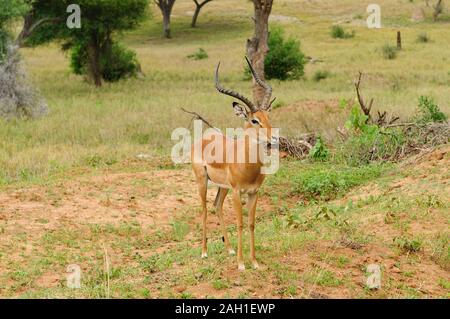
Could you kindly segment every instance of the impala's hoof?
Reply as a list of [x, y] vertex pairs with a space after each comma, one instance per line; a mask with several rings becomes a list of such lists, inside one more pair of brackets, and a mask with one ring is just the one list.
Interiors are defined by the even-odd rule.
[[202, 252], [201, 258], [204, 259], [208, 257], [207, 253], [205, 251], [203, 254]]
[[253, 267], [255, 270], [259, 269], [259, 265], [257, 261], [256, 260], [252, 262]]
[[235, 249], [230, 249], [229, 248], [228, 253], [230, 256], [234, 256], [236, 254], [234, 250]]
[[242, 263], [238, 265], [238, 270], [240, 271], [244, 271], [245, 269], [245, 265]]

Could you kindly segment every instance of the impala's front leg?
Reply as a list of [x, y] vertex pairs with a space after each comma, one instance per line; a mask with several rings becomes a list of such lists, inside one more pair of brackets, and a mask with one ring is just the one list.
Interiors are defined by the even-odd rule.
[[259, 194], [255, 193], [253, 194], [249, 194], [248, 211], [249, 209], [248, 224], [250, 235], [250, 252], [252, 264], [254, 268], [254, 269], [258, 269], [259, 267], [255, 254], [255, 237], [254, 235], [255, 225], [256, 207], [258, 195]]
[[245, 270], [245, 267], [243, 259], [242, 242], [243, 223], [241, 198], [239, 189], [233, 189], [233, 204], [236, 215], [237, 220], [238, 238], [238, 250], [237, 254], [238, 268], [240, 271]]

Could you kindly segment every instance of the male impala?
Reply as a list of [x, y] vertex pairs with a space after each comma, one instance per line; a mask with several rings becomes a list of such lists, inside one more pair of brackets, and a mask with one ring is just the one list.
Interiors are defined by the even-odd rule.
[[[238, 242], [237, 262], [239, 271], [245, 269], [242, 252], [242, 238], [243, 224], [241, 194], [246, 193], [249, 197], [248, 201], [250, 241], [250, 254], [253, 267], [258, 269], [258, 263], [255, 256], [254, 234], [257, 193], [266, 176], [262, 173], [263, 161], [263, 153], [261, 145], [278, 144], [278, 137], [272, 135], [275, 130], [271, 126], [268, 115], [273, 101], [270, 101], [272, 91], [271, 87], [260, 79], [248, 59], [246, 59], [256, 83], [264, 89], [265, 94], [260, 104], [254, 103], [238, 93], [224, 88], [220, 85], [218, 75], [220, 63], [217, 67], [215, 75], [215, 81], [216, 87], [219, 92], [235, 98], [246, 104], [244, 106], [234, 101], [232, 105], [236, 115], [245, 120], [244, 137], [236, 138], [231, 138], [221, 134], [204, 134], [201, 140], [192, 146], [192, 164], [201, 197], [203, 233], [202, 246], [202, 259], [207, 257], [206, 223], [207, 215], [206, 197], [208, 180], [219, 187], [215, 201], [215, 205], [220, 221], [225, 247], [230, 255], [235, 255], [234, 251], [230, 246], [222, 213], [224, 200], [230, 189], [232, 190], [233, 206], [237, 218]], [[215, 154], [209, 153], [205, 150], [212, 148], [210, 143], [214, 143]], [[242, 159], [238, 161], [234, 155], [235, 154]], [[257, 150], [256, 157], [251, 153]]]

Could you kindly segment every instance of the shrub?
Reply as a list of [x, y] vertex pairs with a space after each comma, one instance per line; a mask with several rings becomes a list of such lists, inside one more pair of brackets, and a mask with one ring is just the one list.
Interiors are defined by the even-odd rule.
[[447, 121], [447, 115], [441, 112], [439, 107], [434, 101], [431, 97], [424, 96], [420, 96], [419, 100], [418, 111], [419, 114], [415, 118], [417, 122], [421, 123], [438, 122], [443, 122]]
[[302, 171], [292, 176], [291, 178], [294, 185], [294, 192], [311, 198], [318, 197], [325, 200], [334, 198], [346, 192], [352, 187], [362, 184], [370, 179], [379, 177], [383, 171], [383, 166], [379, 165], [369, 165], [357, 167], [343, 167], [339, 165], [325, 166], [325, 164], [315, 164], [313, 169]]
[[320, 81], [325, 79], [329, 77], [330, 75], [331, 74], [327, 71], [323, 71], [319, 70], [314, 73], [313, 80], [316, 82], [320, 82]]
[[424, 43], [428, 43], [430, 40], [429, 35], [428, 37], [427, 33], [423, 33], [419, 34], [417, 38], [417, 42]]
[[[135, 52], [129, 49], [128, 49], [117, 43], [112, 43], [111, 45], [107, 46], [101, 54], [100, 61], [101, 74], [103, 79], [108, 82], [114, 82], [126, 77], [135, 76], [140, 69], [139, 63], [138, 63]], [[71, 67], [74, 73], [80, 75], [89, 75], [89, 62], [86, 47], [82, 44], [77, 44], [72, 47], [71, 54]]]
[[3, 62], [0, 65], [0, 116], [8, 119], [14, 117], [23, 117], [32, 118], [44, 115], [48, 112], [48, 106], [38, 93], [29, 85], [26, 74], [21, 66], [19, 53], [16, 47], [9, 46]]
[[385, 44], [382, 48], [382, 52], [385, 59], [395, 59], [397, 56], [397, 47], [393, 46], [389, 44]]
[[422, 240], [418, 238], [413, 238], [411, 239], [404, 236], [402, 236], [394, 238], [394, 242], [402, 251], [412, 253], [420, 251], [422, 248]]
[[346, 32], [343, 27], [338, 25], [334, 25], [331, 29], [331, 37], [337, 39], [335, 38], [341, 39], [345, 39], [354, 37], [354, 31], [351, 33]]
[[[64, 49], [71, 49], [71, 67], [79, 74], [84, 74], [98, 87], [102, 86], [103, 80], [116, 81], [119, 77], [133, 75], [139, 68], [134, 53], [115, 43], [114, 38], [118, 32], [133, 29], [147, 17], [148, 0], [131, 0], [127, 1], [111, 0], [80, 0], [76, 2], [82, 9], [82, 28], [67, 28], [66, 23], [50, 23], [44, 24], [35, 30], [27, 40], [27, 44], [37, 45], [55, 40], [59, 40]], [[31, 9], [35, 16], [41, 18], [58, 19], [66, 16], [66, 11], [69, 4], [74, 2], [70, 0], [48, 0], [44, 1], [26, 1], [31, 3]], [[90, 59], [86, 57], [88, 51], [98, 58]], [[112, 59], [107, 61], [108, 57]]]
[[187, 56], [187, 58], [195, 60], [200, 60], [209, 58], [207, 53], [203, 48], [199, 48], [198, 51], [194, 52], [194, 53]]
[[304, 76], [304, 66], [306, 62], [304, 54], [300, 51], [300, 42], [292, 38], [287, 40], [284, 39], [283, 30], [279, 28], [273, 28], [270, 33], [268, 43], [269, 47], [269, 51], [265, 59], [265, 65], [264, 65], [266, 77], [269, 79], [276, 79], [285, 80], [289, 78], [294, 79]]
[[396, 153], [398, 149], [404, 142], [405, 138], [401, 131], [396, 129], [392, 129], [387, 132], [378, 126], [367, 122], [368, 117], [363, 113], [357, 105], [354, 105], [351, 110], [349, 118], [345, 125], [350, 134], [347, 140], [342, 143], [339, 150], [336, 155], [337, 159], [346, 163], [352, 166], [364, 165], [376, 160], [386, 160], [390, 158]]
[[321, 137], [318, 137], [317, 141], [313, 148], [311, 150], [309, 154], [310, 157], [315, 160], [320, 161], [325, 161], [329, 156], [329, 152], [327, 148], [323, 142]]

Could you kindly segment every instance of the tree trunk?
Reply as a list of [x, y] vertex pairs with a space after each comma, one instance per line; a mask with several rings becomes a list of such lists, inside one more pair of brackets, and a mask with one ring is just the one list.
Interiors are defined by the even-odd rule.
[[166, 38], [171, 38], [170, 27], [170, 13], [171, 12], [163, 11], [163, 36]]
[[160, 9], [163, 16], [163, 35], [166, 39], [171, 37], [170, 26], [170, 19], [173, 6], [176, 0], [155, 0], [155, 2]]
[[95, 36], [93, 38], [88, 46], [89, 66], [90, 75], [96, 87], [101, 87], [102, 85], [102, 77], [100, 63], [100, 48], [97, 40]]
[[[255, 32], [253, 38], [247, 40], [247, 55], [255, 70], [262, 79], [265, 79], [264, 66], [264, 61], [268, 51], [269, 51], [268, 44], [269, 29], [268, 28], [268, 22], [272, 7], [273, 0], [253, 0], [254, 6], [254, 14]], [[264, 89], [262, 88], [253, 80], [253, 96], [255, 101], [258, 105], [261, 103], [265, 93]]]
[[191, 26], [193, 28], [197, 27], [196, 26], [196, 23], [201, 10], [203, 6], [207, 4], [207, 3], [213, 1], [211, 0], [205, 0], [204, 2], [200, 3], [196, 0], [193, 0], [196, 6], [194, 14], [192, 19]]
[[437, 21], [440, 14], [442, 13], [443, 9], [442, 0], [438, 0], [435, 6], [434, 5], [433, 19], [435, 22]]
[[198, 16], [201, 10], [201, 6], [196, 2], [196, 8], [194, 13], [193, 16], [191, 24], [191, 27], [194, 28], [196, 27], [196, 24]]

